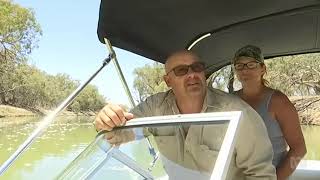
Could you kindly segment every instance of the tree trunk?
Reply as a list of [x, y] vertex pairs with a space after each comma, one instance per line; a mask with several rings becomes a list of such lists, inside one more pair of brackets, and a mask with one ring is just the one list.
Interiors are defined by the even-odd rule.
[[234, 73], [232, 69], [231, 68], [229, 79], [228, 85], [228, 89], [229, 93], [233, 93], [234, 91], [234, 86], [233, 88], [234, 80]]

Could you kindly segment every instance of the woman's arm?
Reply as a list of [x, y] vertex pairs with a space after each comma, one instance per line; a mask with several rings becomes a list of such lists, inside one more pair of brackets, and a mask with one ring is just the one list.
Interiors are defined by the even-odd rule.
[[294, 106], [290, 101], [287, 96], [280, 92], [281, 91], [276, 91], [272, 97], [270, 109], [273, 112], [275, 112], [275, 117], [279, 124], [285, 139], [290, 149], [287, 155], [283, 161], [278, 165], [277, 169], [277, 176], [278, 180], [282, 180], [288, 178], [294, 171], [298, 165], [300, 161], [306, 153], [306, 147], [304, 139], [300, 125], [298, 114]]

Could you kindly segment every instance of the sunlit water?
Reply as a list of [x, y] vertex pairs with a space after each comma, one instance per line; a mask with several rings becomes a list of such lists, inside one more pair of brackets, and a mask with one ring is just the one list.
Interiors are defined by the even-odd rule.
[[[55, 123], [49, 127], [43, 135], [35, 141], [23, 155], [19, 157], [17, 161], [0, 177], [0, 179], [10, 179], [14, 180], [25, 179], [52, 179], [58, 175], [95, 137], [96, 133], [91, 123], [92, 119], [85, 117], [61, 117], [55, 121]], [[36, 127], [36, 123], [40, 120], [38, 118], [28, 119], [21, 118], [9, 119], [0, 118], [0, 163], [2, 164], [30, 134]], [[302, 127], [306, 141], [308, 152], [305, 158], [306, 159], [320, 160], [320, 145], [318, 139], [320, 136], [320, 126], [304, 126]], [[8, 122], [23, 122], [21, 121], [30, 122], [18, 125]]]
[[[75, 117], [64, 117], [62, 118], [58, 118], [55, 123], [48, 128], [45, 133], [32, 144], [25, 153], [20, 156], [17, 160], [3, 175], [0, 179], [10, 179], [14, 180], [23, 179], [52, 179], [68, 165], [94, 138], [96, 134], [92, 124], [92, 119], [84, 117], [79, 118]], [[12, 124], [8, 126], [0, 128], [0, 163], [2, 164], [30, 134], [34, 130], [39, 119], [32, 119], [33, 122], [19, 125]], [[8, 121], [24, 121], [24, 119], [4, 119], [0, 119], [1, 124], [8, 124]]]

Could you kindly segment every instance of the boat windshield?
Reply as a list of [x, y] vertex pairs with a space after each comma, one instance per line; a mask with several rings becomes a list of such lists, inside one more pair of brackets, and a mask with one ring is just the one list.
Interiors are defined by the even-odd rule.
[[[126, 127], [114, 130], [110, 132], [106, 131], [100, 132], [95, 141], [84, 150], [65, 170], [57, 179], [102, 179], [144, 179], [209, 179], [213, 176], [222, 178], [226, 176], [233, 151], [236, 134], [241, 112], [229, 112], [227, 113], [210, 113], [190, 115], [164, 116], [132, 120]], [[209, 138], [210, 144], [205, 143]]]

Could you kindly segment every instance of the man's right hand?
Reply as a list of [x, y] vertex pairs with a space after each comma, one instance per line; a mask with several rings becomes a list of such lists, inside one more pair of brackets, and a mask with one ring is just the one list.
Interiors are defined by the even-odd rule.
[[98, 131], [103, 130], [111, 131], [114, 127], [121, 126], [125, 125], [126, 121], [127, 121], [134, 118], [133, 114], [131, 113], [125, 112], [119, 105], [113, 104], [108, 104], [99, 112], [94, 121], [96, 130]]

